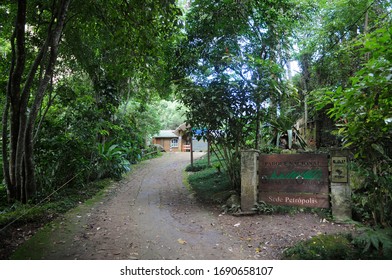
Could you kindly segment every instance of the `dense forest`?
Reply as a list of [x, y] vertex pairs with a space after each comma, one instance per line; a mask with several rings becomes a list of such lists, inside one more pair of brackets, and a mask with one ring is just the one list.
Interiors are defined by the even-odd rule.
[[[334, 1], [282, 0], [144, 0], [51, 0], [9, 1], [0, 3], [0, 108], [2, 112], [0, 214], [4, 216], [19, 208], [31, 207], [54, 195], [62, 197], [60, 190], [73, 189], [81, 192], [89, 184], [106, 178], [119, 179], [148, 152], [151, 136], [161, 129], [173, 129], [184, 120], [194, 127], [208, 128], [202, 136], [208, 139], [222, 159], [233, 189], [238, 189], [240, 180], [240, 150], [252, 148], [272, 153], [282, 148], [321, 149], [333, 146], [349, 149], [353, 155], [353, 169], [359, 181], [353, 190], [353, 208], [359, 220], [383, 227], [392, 226], [392, 33], [392, 3], [387, 0], [338, 0]], [[307, 128], [313, 122], [331, 122], [331, 126], [313, 135]], [[302, 133], [294, 125], [300, 120], [305, 124]], [[287, 148], [278, 140], [283, 136], [287, 137]], [[3, 219], [0, 225], [5, 226], [10, 220]], [[182, 111], [178, 111], [176, 103], [182, 105]]]

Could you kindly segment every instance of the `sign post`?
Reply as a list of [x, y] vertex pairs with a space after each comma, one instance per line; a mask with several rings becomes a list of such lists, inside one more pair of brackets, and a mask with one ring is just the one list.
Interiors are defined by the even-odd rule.
[[329, 208], [328, 166], [328, 156], [320, 154], [274, 154], [272, 155], [264, 155], [260, 156], [259, 167], [260, 184], [259, 185], [259, 200], [263, 201], [269, 204], [279, 205], [324, 208]]
[[331, 159], [331, 182], [334, 183], [348, 183], [348, 160], [346, 156], [332, 156]]
[[334, 149], [336, 150], [331, 150], [331, 196], [332, 214], [334, 218], [337, 222], [344, 222], [352, 219], [351, 198], [351, 189], [349, 183], [348, 159], [349, 154], [347, 150]]

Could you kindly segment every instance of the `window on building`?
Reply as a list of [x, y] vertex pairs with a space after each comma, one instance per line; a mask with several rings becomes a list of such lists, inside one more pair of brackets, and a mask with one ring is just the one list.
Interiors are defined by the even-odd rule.
[[173, 148], [177, 148], [178, 146], [178, 139], [177, 138], [173, 138], [171, 141], [170, 147]]

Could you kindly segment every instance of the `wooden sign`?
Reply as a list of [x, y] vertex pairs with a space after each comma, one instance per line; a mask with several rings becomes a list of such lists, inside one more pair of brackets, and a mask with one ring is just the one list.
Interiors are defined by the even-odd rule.
[[347, 183], [348, 181], [348, 164], [347, 157], [332, 157], [331, 160], [331, 181], [335, 183]]
[[308, 207], [329, 208], [328, 164], [328, 159], [327, 155], [315, 154], [277, 154], [275, 155], [261, 155], [259, 161], [259, 199], [269, 204]]

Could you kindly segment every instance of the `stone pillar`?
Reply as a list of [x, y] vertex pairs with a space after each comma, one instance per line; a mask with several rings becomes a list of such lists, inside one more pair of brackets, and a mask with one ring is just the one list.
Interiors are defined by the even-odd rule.
[[254, 212], [253, 208], [257, 202], [258, 184], [258, 163], [259, 151], [255, 150], [247, 150], [241, 152], [241, 210], [245, 213]]
[[345, 150], [331, 150], [331, 199], [332, 213], [333, 217], [336, 222], [346, 222], [352, 219], [351, 198], [351, 188], [349, 182], [349, 170], [348, 166], [349, 158], [349, 152]]

